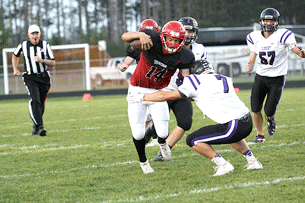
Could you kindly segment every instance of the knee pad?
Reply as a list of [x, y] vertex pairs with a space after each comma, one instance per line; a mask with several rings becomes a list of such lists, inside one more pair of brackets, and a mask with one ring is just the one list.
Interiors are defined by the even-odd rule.
[[168, 121], [170, 120], [155, 120], [157, 121], [153, 121], [155, 130], [158, 137], [165, 139], [166, 139], [169, 133], [168, 128]]
[[190, 119], [188, 119], [177, 121], [177, 126], [178, 126], [184, 130], [185, 131], [187, 131], [191, 128], [192, 124], [192, 118]]
[[155, 124], [155, 129], [158, 137], [165, 139], [167, 138], [169, 132], [168, 131], [168, 126], [166, 125], [167, 126], [162, 125], [157, 127]]
[[189, 134], [186, 139], [186, 144], [190, 147], [194, 146], [193, 145], [192, 142], [192, 138]]
[[143, 139], [145, 134], [145, 130], [142, 124], [136, 124], [132, 126], [131, 125], [132, 134], [134, 139], [137, 140], [141, 140]]

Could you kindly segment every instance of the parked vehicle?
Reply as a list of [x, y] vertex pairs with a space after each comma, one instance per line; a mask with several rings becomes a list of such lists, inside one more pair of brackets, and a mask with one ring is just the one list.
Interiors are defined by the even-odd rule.
[[137, 65], [136, 60], [134, 60], [134, 62], [128, 67], [126, 71], [122, 72], [119, 69], [121, 63], [123, 63], [126, 57], [115, 57], [117, 58], [113, 58], [108, 62], [110, 62], [110, 66], [111, 66], [117, 69], [125, 80], [126, 80], [127, 83], [129, 83], [129, 81], [132, 75], [135, 70]]
[[121, 84], [125, 82], [125, 78], [121, 75], [119, 70], [116, 68], [117, 64], [116, 66], [117, 61], [110, 59], [105, 67], [90, 67], [90, 74], [91, 80], [94, 86], [96, 87], [100, 87], [104, 85], [105, 83], [110, 81], [113, 82], [115, 81]]
[[120, 64], [124, 62], [125, 58], [126, 57], [116, 57], [110, 59], [105, 67], [91, 67], [90, 69], [90, 73], [91, 79], [93, 83], [96, 87], [101, 87], [105, 82], [110, 81], [118, 81], [121, 83], [125, 82], [124, 81], [128, 83], [130, 79], [131, 76], [135, 70], [136, 66], [136, 61], [133, 62], [128, 68], [125, 72], [121, 72], [119, 69]]
[[[254, 30], [259, 30], [261, 29], [259, 24], [255, 23], [253, 26], [245, 27], [226, 27], [206, 28], [202, 28], [198, 30], [198, 38], [196, 42], [204, 45], [207, 51], [208, 55], [208, 59], [213, 65], [217, 73], [228, 76], [233, 77], [238, 77], [241, 73], [246, 73], [245, 66], [248, 61], [250, 51], [247, 45], [246, 38], [247, 34], [248, 34]], [[280, 25], [280, 28], [286, 28], [294, 32], [298, 44], [304, 47], [305, 41], [305, 26], [303, 25], [298, 26], [290, 25]], [[295, 54], [289, 51], [289, 71], [303, 71], [304, 67], [304, 60], [294, 56]], [[255, 67], [253, 71], [255, 73]]]

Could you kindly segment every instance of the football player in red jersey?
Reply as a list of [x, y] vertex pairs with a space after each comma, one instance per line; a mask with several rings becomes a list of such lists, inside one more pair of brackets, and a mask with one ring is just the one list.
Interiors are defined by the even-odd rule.
[[[135, 40], [140, 40], [142, 51], [137, 67], [130, 80], [128, 94], [133, 94], [152, 93], [164, 88], [169, 84], [172, 76], [177, 69], [186, 69], [190, 67], [194, 61], [194, 55], [191, 50], [184, 47], [185, 38], [185, 31], [182, 25], [176, 21], [170, 21], [164, 25], [160, 34], [153, 30], [145, 29], [139, 32], [127, 32], [122, 35], [122, 40], [129, 43]], [[134, 142], [139, 157], [141, 168], [145, 174], [155, 172], [150, 166], [146, 157], [145, 150], [145, 140], [144, 136], [145, 132], [145, 118], [147, 110], [149, 110], [157, 132], [160, 148], [164, 161], [171, 161], [171, 152], [169, 147], [166, 142], [168, 132], [169, 110], [166, 102], [146, 102], [142, 103], [128, 103], [128, 114]]]
[[[121, 72], [125, 72], [130, 65], [136, 60], [137, 63], [139, 61], [141, 52], [135, 51], [132, 49], [130, 45], [129, 45], [126, 50], [126, 56], [127, 56], [123, 63], [121, 63], [119, 68]], [[143, 21], [142, 22], [139, 27], [139, 31], [146, 29], [154, 30], [158, 32], [160, 31], [159, 28], [158, 24], [153, 20], [151, 19], [147, 19]], [[152, 121], [151, 118], [149, 111], [147, 111], [146, 118], [146, 128], [151, 121]], [[153, 137], [155, 141], [157, 137], [157, 136], [155, 132], [155, 131], [151, 133], [149, 139], [146, 138], [146, 142], [149, 142], [150, 138]], [[153, 128], [154, 130], [154, 127]]]

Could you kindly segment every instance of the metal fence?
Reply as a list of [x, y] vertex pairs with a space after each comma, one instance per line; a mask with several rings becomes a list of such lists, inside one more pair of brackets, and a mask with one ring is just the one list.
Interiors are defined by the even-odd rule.
[[[86, 75], [85, 60], [80, 61], [58, 62], [57, 61], [57, 65], [68, 64], [74, 67], [80, 67], [76, 69], [61, 70], [57, 70], [56, 67], [51, 67], [49, 71], [51, 78], [51, 87], [50, 92], [56, 92], [73, 91], [86, 90]], [[28, 93], [25, 87], [21, 76], [14, 76], [12, 72], [13, 71], [9, 71], [8, 77], [9, 85], [9, 94], [19, 94]], [[127, 83], [123, 80], [117, 81], [119, 80], [110, 80], [96, 81], [96, 79], [91, 78], [91, 85], [92, 89], [103, 89], [108, 88], [127, 87]], [[2, 66], [0, 66], [0, 94], [4, 94], [4, 80]], [[23, 64], [18, 64], [19, 70], [23, 69]], [[11, 64], [8, 68], [12, 70]]]
[[[86, 90], [86, 74], [85, 61], [79, 60], [81, 61], [57, 62], [58, 65], [63, 64], [69, 65], [72, 67], [79, 67], [76, 69], [71, 68], [66, 70], [58, 70], [54, 67], [50, 69], [51, 81], [51, 92], [58, 92], [71, 91]], [[296, 54], [292, 53], [289, 56], [289, 70], [287, 76], [287, 80], [305, 80], [305, 59], [300, 58]], [[101, 78], [91, 78], [91, 85], [92, 89], [122, 88], [127, 88], [128, 84], [125, 80], [101, 80]], [[19, 94], [28, 93], [25, 87], [21, 76], [15, 76], [12, 74], [12, 67], [10, 64], [9, 68], [11, 71], [9, 71], [9, 94]], [[254, 80], [255, 70], [250, 73], [242, 73], [237, 76], [234, 76], [232, 66], [228, 65], [229, 69], [228, 76], [230, 76], [234, 79], [234, 83], [245, 82], [252, 83]], [[3, 68], [0, 64], [0, 94], [4, 94], [4, 87]], [[18, 65], [23, 68], [23, 63]]]

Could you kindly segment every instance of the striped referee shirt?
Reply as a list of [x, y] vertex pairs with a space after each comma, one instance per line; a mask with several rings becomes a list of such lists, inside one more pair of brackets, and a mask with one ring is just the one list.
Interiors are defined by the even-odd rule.
[[36, 54], [37, 53], [40, 58], [43, 59], [49, 59], [54, 60], [54, 56], [51, 48], [47, 41], [43, 40], [43, 41], [40, 40], [38, 44], [34, 45], [29, 41], [25, 41], [18, 45], [18, 46], [14, 52], [14, 55], [18, 57], [22, 54], [24, 55], [24, 71], [28, 74], [37, 74], [42, 73], [48, 71], [48, 66], [45, 64], [37, 62], [35, 62], [35, 58]]

